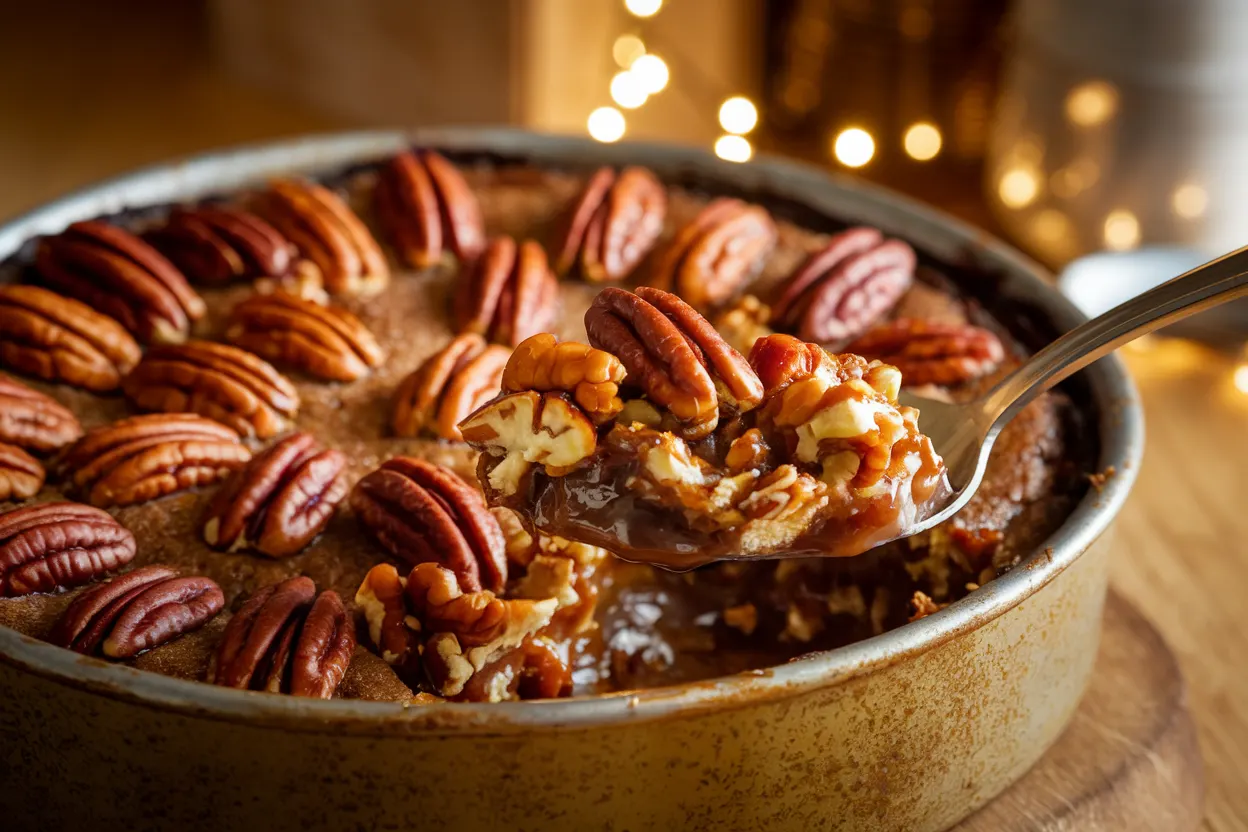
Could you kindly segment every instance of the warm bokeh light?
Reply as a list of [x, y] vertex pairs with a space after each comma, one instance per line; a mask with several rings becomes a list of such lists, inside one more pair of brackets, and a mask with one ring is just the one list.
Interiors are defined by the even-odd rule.
[[1116, 112], [1118, 100], [1117, 89], [1110, 83], [1099, 80], [1084, 82], [1072, 89], [1066, 98], [1065, 105], [1066, 114], [1071, 122], [1080, 126], [1089, 127], [1101, 124], [1112, 118]]
[[1208, 195], [1204, 188], [1194, 183], [1185, 183], [1176, 188], [1171, 199], [1171, 206], [1174, 213], [1182, 219], [1196, 219], [1203, 215], [1207, 209]]
[[1117, 209], [1109, 213], [1105, 220], [1103, 228], [1103, 237], [1106, 247], [1113, 250], [1126, 250], [1134, 248], [1139, 244], [1141, 236], [1140, 226], [1137, 218], [1131, 211], [1124, 209]]
[[617, 65], [624, 69], [629, 69], [638, 58], [645, 54], [646, 48], [641, 38], [631, 34], [625, 34], [616, 39], [612, 48], [612, 54]]
[[1032, 231], [1038, 240], [1047, 243], [1057, 243], [1062, 241], [1073, 234], [1073, 227], [1067, 216], [1057, 209], [1048, 208], [1038, 212], [1032, 221]]
[[1080, 157], [1054, 172], [1050, 179], [1050, 187], [1054, 195], [1062, 199], [1071, 199], [1096, 184], [1100, 176], [1100, 165], [1092, 159], [1087, 157]]
[[998, 184], [998, 195], [1005, 206], [1016, 209], [1025, 207], [1035, 200], [1039, 192], [1039, 182], [1035, 173], [1030, 170], [1022, 168], [1013, 168], [1005, 172], [1001, 177]]
[[587, 121], [587, 128], [591, 137], [601, 142], [613, 142], [618, 140], [624, 135], [626, 124], [623, 114], [614, 107], [600, 107], [590, 114]]
[[642, 84], [631, 71], [621, 71], [614, 76], [610, 84], [610, 93], [613, 100], [621, 107], [628, 109], [634, 109], [641, 106], [648, 98], [648, 94]]
[[752, 157], [752, 148], [750, 142], [744, 137], [737, 135], [725, 135], [718, 138], [714, 146], [715, 154], [722, 159], [733, 162], [746, 162]]
[[866, 131], [860, 128], [855, 127], [843, 130], [836, 136], [833, 145], [833, 154], [838, 161], [847, 166], [853, 168], [861, 167], [869, 162], [873, 158], [875, 150], [875, 142], [871, 135]]
[[638, 17], [645, 18], [650, 17], [657, 13], [662, 7], [662, 0], [624, 0], [625, 6], [629, 12]]
[[1241, 363], [1235, 369], [1232, 376], [1234, 385], [1241, 393], [1248, 394], [1248, 363]]
[[754, 104], [748, 99], [742, 96], [735, 96], [724, 101], [719, 111], [719, 121], [724, 130], [730, 133], [741, 134], [749, 133], [758, 123], [758, 113]]
[[657, 93], [664, 89], [669, 79], [669, 71], [667, 65], [661, 58], [653, 54], [643, 54], [634, 61], [630, 68], [630, 72], [635, 76], [646, 93], [651, 94]]
[[939, 154], [942, 144], [942, 137], [938, 128], [933, 124], [926, 122], [919, 122], [910, 126], [904, 135], [903, 142], [904, 149], [909, 156], [918, 161], [926, 161], [934, 158]]

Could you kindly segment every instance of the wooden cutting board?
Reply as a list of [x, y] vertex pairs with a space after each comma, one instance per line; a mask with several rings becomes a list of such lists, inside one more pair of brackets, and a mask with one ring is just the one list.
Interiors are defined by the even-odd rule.
[[1125, 600], [1112, 591], [1107, 599], [1103, 634], [1096, 671], [1072, 723], [1049, 752], [1027, 775], [987, 806], [955, 828], [954, 832], [1069, 832], [1089, 830], [1129, 830], [1133, 832], [1184, 832], [1199, 827], [1204, 801], [1203, 769], [1194, 723], [1188, 709], [1186, 689], [1175, 658], [1152, 625]]

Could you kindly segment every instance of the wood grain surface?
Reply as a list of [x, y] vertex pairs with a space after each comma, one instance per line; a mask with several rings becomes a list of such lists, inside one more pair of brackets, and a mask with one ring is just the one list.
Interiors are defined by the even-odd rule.
[[1107, 601], [1104, 631], [1095, 673], [1086, 694], [1069, 727], [1039, 763], [1001, 796], [956, 828], [955, 832], [1057, 832], [1061, 830], [1103, 830], [1117, 832], [1189, 832], [1200, 825], [1204, 786], [1195, 726], [1188, 709], [1186, 690], [1175, 659], [1156, 630], [1121, 596], [1112, 591]]
[[[1248, 613], [1244, 610], [1248, 586], [1248, 442], [1248, 396], [1234, 391], [1229, 381], [1233, 360], [1181, 342], [1157, 343], [1126, 354], [1143, 396], [1147, 420], [1147, 450], [1137, 486], [1120, 522], [1113, 585], [1156, 624], [1175, 652], [1186, 679], [1206, 765], [1207, 803], [1203, 828], [1215, 832], [1248, 829]], [[203, 4], [143, 0], [130, 4], [10, 4], [0, 31], [0, 79], [0, 124], [0, 220], [101, 177], [155, 161], [236, 142], [355, 126], [241, 84], [213, 69], [207, 35], [195, 10]], [[940, 203], [969, 219], [984, 221], [977, 181], [966, 181], [966, 193], [943, 194]]]

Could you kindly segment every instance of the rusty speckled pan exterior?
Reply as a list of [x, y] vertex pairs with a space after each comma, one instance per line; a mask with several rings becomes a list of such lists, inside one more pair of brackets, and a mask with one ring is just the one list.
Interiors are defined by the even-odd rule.
[[[1134, 478], [1144, 438], [1136, 395], [1120, 363], [1109, 358], [1074, 380], [1100, 444], [1099, 467], [1117, 470], [1100, 492], [1090, 492], [1059, 530], [1019, 567], [937, 614], [869, 640], [763, 671], [696, 684], [574, 700], [411, 707], [362, 701], [316, 701], [223, 689], [104, 664], [0, 628], [0, 780], [7, 796], [0, 828], [174, 829], [734, 829], [942, 830], [994, 796], [1035, 762], [1068, 722], [1093, 667], [1107, 578], [1109, 531]], [[769, 160], [735, 167], [698, 150], [643, 144], [606, 145], [505, 130], [443, 130], [418, 133], [354, 134], [248, 148], [143, 171], [63, 199], [0, 228], [0, 259], [34, 235], [57, 231], [77, 219], [252, 185], [278, 173], [333, 171], [386, 156], [409, 141], [565, 167], [640, 161], [668, 178], [792, 204], [878, 226], [945, 262], [974, 266], [997, 281], [992, 291], [1029, 314], [1039, 330], [1059, 331], [1082, 320], [1078, 312], [1043, 281], [1039, 268], [991, 238], [902, 198], [801, 165]]]

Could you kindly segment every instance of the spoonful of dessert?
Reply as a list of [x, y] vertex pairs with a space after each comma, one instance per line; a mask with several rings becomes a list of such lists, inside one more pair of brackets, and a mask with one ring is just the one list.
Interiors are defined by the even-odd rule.
[[982, 480], [990, 450], [1002, 427], [1036, 396], [1123, 344], [1145, 333], [1248, 293], [1248, 247], [1220, 258], [1140, 295], [1056, 339], [978, 399], [952, 404], [903, 392], [904, 379], [895, 367], [849, 354], [837, 355], [788, 335], [770, 334], [756, 341], [747, 359], [728, 345], [709, 322], [676, 295], [652, 288], [602, 290], [585, 315], [589, 344], [558, 342], [552, 334], [535, 335], [516, 348], [504, 371], [500, 395], [460, 423], [463, 438], [481, 452], [477, 473], [489, 502], [510, 507], [547, 533], [606, 548], [622, 558], [683, 570], [719, 560], [811, 556], [849, 557], [941, 524], [966, 504]]

